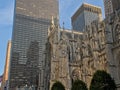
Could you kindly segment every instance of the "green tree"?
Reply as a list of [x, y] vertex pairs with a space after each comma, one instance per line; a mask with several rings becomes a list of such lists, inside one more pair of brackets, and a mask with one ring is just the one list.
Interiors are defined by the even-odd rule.
[[52, 90], [65, 90], [65, 87], [64, 86], [61, 82], [57, 81], [53, 84], [53, 85], [51, 89]]
[[106, 72], [102, 70], [98, 70], [98, 72], [97, 70], [93, 76], [90, 87], [90, 90], [116, 90], [116, 85], [114, 81], [111, 77], [110, 74], [109, 74]]
[[79, 80], [75, 80], [77, 81], [74, 81], [72, 85], [72, 89], [70, 90], [88, 90], [86, 85], [83, 81]]

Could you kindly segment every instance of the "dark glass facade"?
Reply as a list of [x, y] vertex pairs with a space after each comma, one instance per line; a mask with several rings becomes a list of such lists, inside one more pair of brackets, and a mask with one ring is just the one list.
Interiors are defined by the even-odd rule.
[[17, 90], [17, 88], [20, 88], [26, 86], [33, 86], [38, 87], [39, 85], [40, 90], [47, 90], [46, 86], [45, 85], [47, 84], [45, 68], [46, 65], [45, 60], [45, 55], [44, 50], [45, 52], [45, 47], [47, 39], [47, 32], [52, 16], [57, 17], [58, 15], [58, 1], [56, 0], [16, 0], [15, 8], [14, 23], [12, 39], [12, 48], [11, 52], [10, 69], [9, 86], [9, 90]]
[[90, 25], [92, 22], [96, 20], [101, 21], [102, 19], [102, 12], [100, 7], [92, 5], [85, 3], [83, 4], [82, 5], [75, 13], [71, 18], [72, 23], [72, 27], [74, 31], [78, 31], [83, 32], [85, 30], [86, 26]]

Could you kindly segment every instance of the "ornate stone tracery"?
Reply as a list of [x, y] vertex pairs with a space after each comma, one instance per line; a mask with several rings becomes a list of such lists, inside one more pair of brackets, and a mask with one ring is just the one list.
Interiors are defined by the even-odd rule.
[[[104, 70], [110, 73], [111, 75], [115, 80], [118, 85], [120, 82], [120, 57], [120, 52], [119, 54], [120, 48], [120, 12], [114, 14], [110, 17], [101, 22], [95, 21], [88, 26], [86, 26], [86, 28], [85, 32], [82, 33], [73, 31], [63, 30], [60, 29], [56, 27], [52, 28], [52, 29], [49, 35], [49, 41], [51, 45], [51, 51], [50, 49], [51, 55], [50, 57], [55, 57], [51, 59], [51, 84], [49, 85], [52, 85], [54, 81], [58, 80], [62, 82], [65, 85], [66, 89], [66, 90], [70, 90], [71, 87], [70, 86], [73, 80], [79, 79], [85, 81], [89, 87], [91, 80], [91, 79], [93, 75], [96, 70]], [[53, 74], [54, 77], [52, 77]], [[69, 84], [69, 85], [67, 84], [68, 82]]]

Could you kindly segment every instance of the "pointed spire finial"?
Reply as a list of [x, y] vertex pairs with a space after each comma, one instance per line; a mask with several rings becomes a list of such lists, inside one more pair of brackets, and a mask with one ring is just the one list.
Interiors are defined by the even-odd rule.
[[52, 19], [51, 24], [54, 25], [54, 16], [52, 16]]
[[63, 21], [63, 29], [64, 31], [64, 27], [65, 23]]

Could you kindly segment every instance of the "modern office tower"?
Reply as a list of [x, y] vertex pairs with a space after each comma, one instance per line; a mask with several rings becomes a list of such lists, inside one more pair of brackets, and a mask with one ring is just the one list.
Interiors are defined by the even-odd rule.
[[91, 24], [91, 22], [93, 22], [95, 20], [101, 20], [102, 19], [102, 15], [101, 8], [96, 6], [84, 3], [83, 5], [82, 3], [82, 5], [75, 13], [72, 17], [71, 20], [72, 18], [72, 24], [73, 30], [78, 31], [84, 31], [84, 30], [86, 26]]
[[46, 70], [45, 52], [44, 53], [45, 48], [48, 28], [50, 24], [51, 19], [52, 15], [53, 17], [57, 17], [58, 15], [58, 1], [56, 0], [15, 0], [15, 5], [14, 24], [12, 38], [11, 56], [10, 63], [10, 69], [9, 86], [9, 90], [14, 90], [22, 88], [26, 86], [29, 87], [35, 87], [40, 88], [37, 90], [47, 90], [48, 83], [46, 83], [49, 77], [45, 75], [47, 75], [45, 71]]
[[104, 0], [104, 2], [105, 14], [106, 17], [110, 15], [112, 12], [113, 14], [113, 9], [112, 0]]
[[105, 15], [106, 17], [110, 15], [112, 13], [119, 9], [120, 9], [120, 0], [104, 0]]
[[8, 75], [9, 71], [10, 57], [11, 45], [11, 41], [8, 41], [7, 50], [6, 55], [6, 59], [5, 64], [3, 77], [1, 86], [2, 90], [7, 90], [8, 84]]

